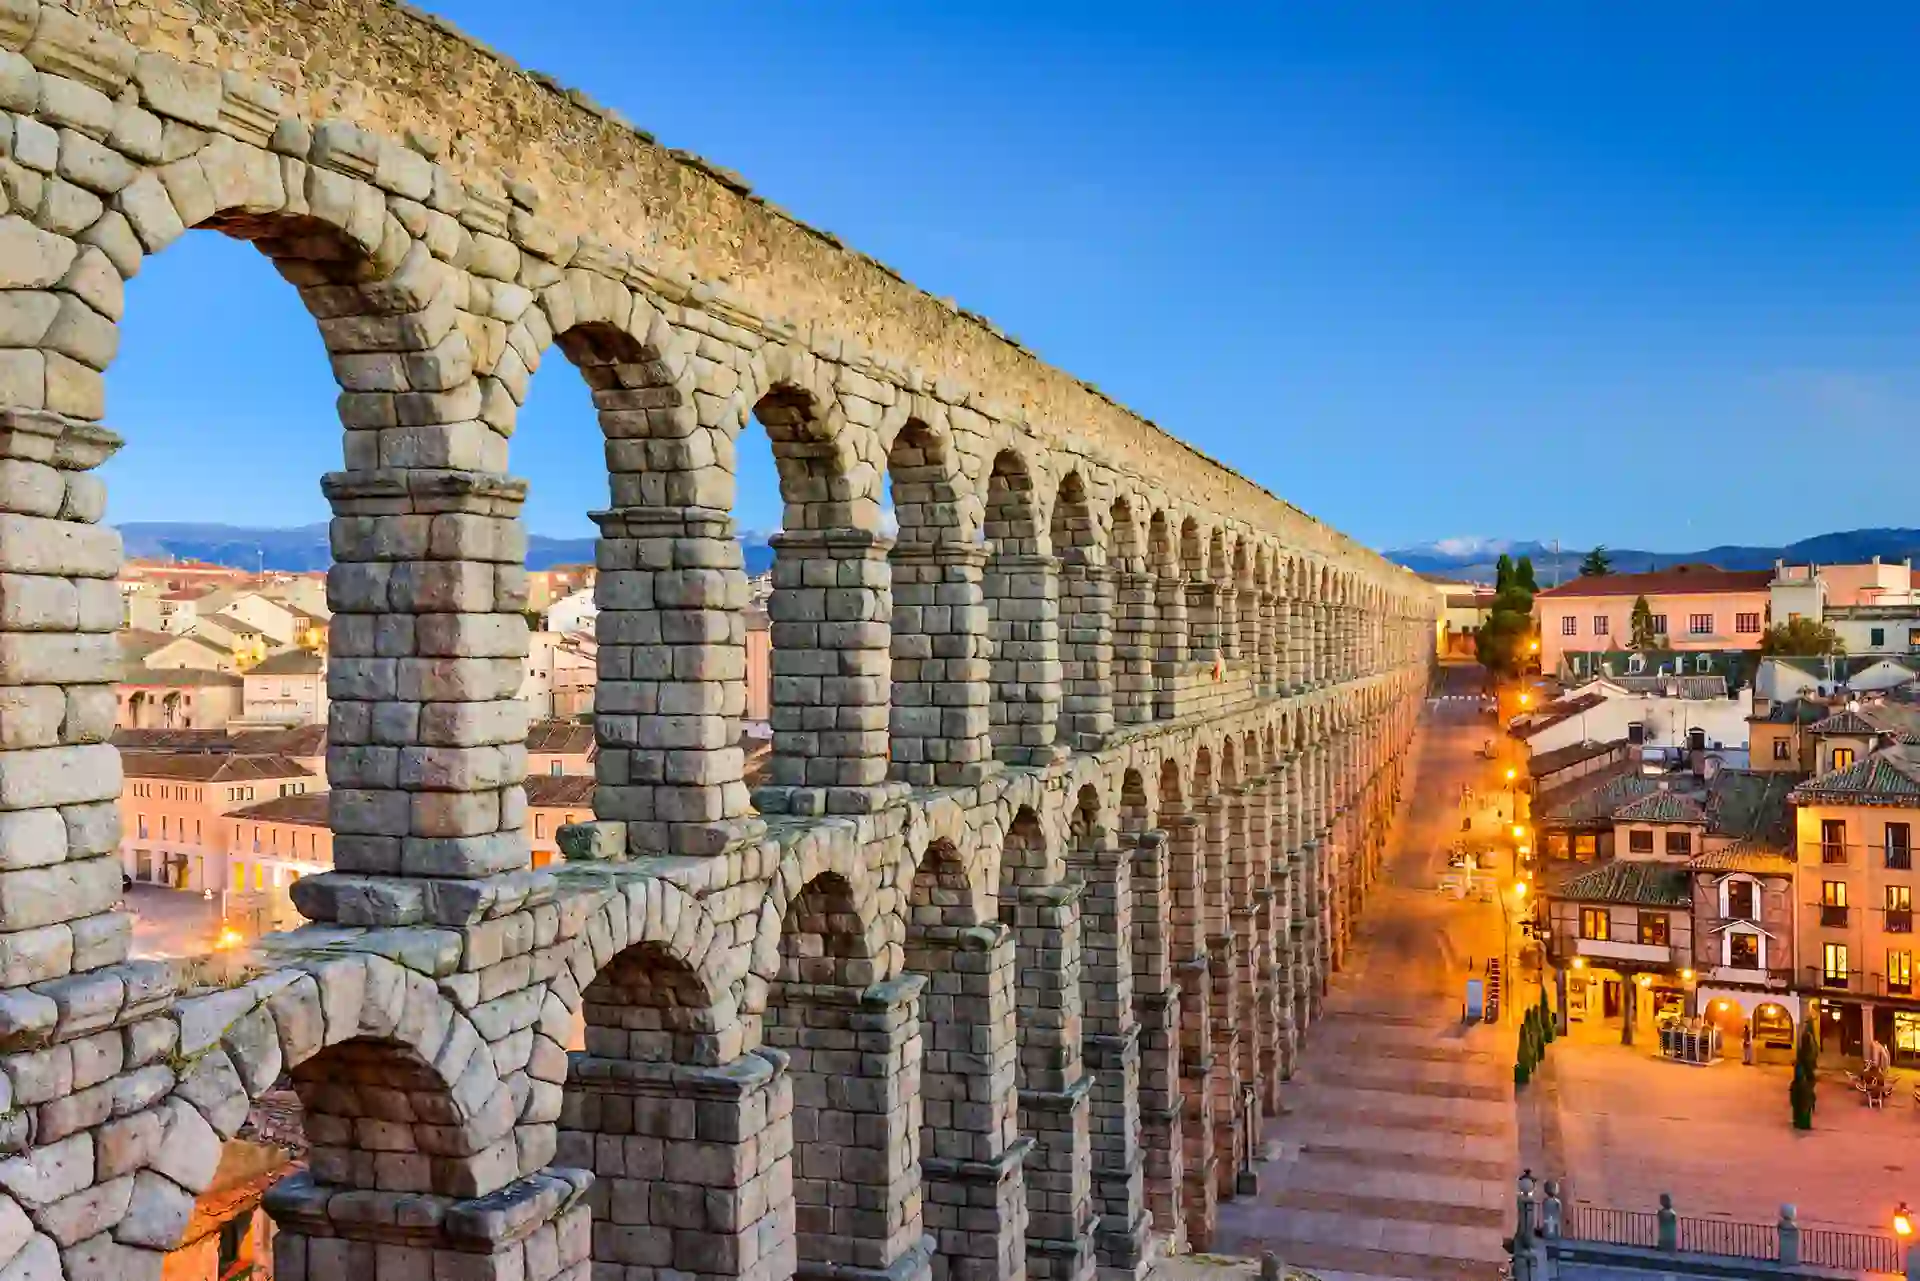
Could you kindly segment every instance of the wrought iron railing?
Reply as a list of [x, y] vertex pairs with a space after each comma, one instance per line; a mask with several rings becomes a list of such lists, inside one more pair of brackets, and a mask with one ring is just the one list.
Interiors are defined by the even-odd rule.
[[1556, 1232], [1549, 1227], [1547, 1235], [1564, 1240], [1779, 1262], [1868, 1273], [1901, 1273], [1906, 1267], [1902, 1243], [1894, 1237], [1832, 1229], [1801, 1228], [1790, 1220], [1769, 1224], [1677, 1215], [1670, 1211], [1634, 1211], [1575, 1203], [1562, 1206]]

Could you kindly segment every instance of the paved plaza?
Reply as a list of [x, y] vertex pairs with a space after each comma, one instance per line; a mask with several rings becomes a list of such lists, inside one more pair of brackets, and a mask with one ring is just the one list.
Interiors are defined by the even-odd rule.
[[1511, 1027], [1461, 1024], [1464, 979], [1500, 946], [1502, 922], [1496, 906], [1438, 892], [1448, 847], [1460, 831], [1460, 784], [1484, 785], [1491, 767], [1475, 755], [1491, 724], [1469, 700], [1431, 703], [1419, 743], [1408, 810], [1389, 849], [1389, 876], [1363, 926], [1348, 967], [1336, 976], [1278, 1117], [1269, 1121], [1259, 1196], [1221, 1206], [1220, 1250], [1251, 1255], [1270, 1249], [1289, 1265], [1310, 1268], [1322, 1278], [1490, 1278], [1497, 1277], [1519, 1151], [1511, 1077], [1515, 1046]]

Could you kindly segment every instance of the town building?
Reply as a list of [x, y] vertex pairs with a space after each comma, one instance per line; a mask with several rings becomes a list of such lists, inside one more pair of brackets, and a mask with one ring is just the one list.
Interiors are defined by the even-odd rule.
[[132, 669], [125, 670], [116, 687], [116, 727], [132, 729], [217, 729], [225, 727], [243, 708], [242, 677], [228, 672], [183, 668], [164, 670]]
[[1712, 751], [1720, 755], [1724, 765], [1744, 766], [1752, 698], [1751, 688], [1730, 689], [1723, 675], [1629, 676], [1594, 678], [1545, 704], [1514, 717], [1508, 734], [1525, 745], [1529, 755], [1554, 752], [1578, 744], [1624, 740], [1637, 746], [1671, 749], [1679, 753]]
[[1777, 560], [1770, 590], [1773, 618], [1783, 622], [1802, 617], [1833, 629], [1848, 654], [1920, 654], [1920, 595], [1915, 589], [1911, 561], [1890, 562], [1876, 556], [1866, 564], [1816, 564], [1794, 565]]
[[1913, 686], [1920, 678], [1920, 658], [1897, 655], [1849, 654], [1805, 656], [1767, 656], [1759, 662], [1754, 680], [1756, 695], [1775, 700], [1809, 697], [1836, 698], [1851, 694], [1870, 694]]
[[248, 726], [292, 726], [324, 723], [327, 715], [326, 660], [324, 653], [302, 648], [288, 650], [265, 659], [243, 672], [243, 721]]
[[1842, 723], [1821, 734], [1821, 762], [1842, 761], [1798, 785], [1792, 796], [1796, 808], [1799, 920], [1797, 957], [1800, 986], [1810, 996], [1823, 1050], [1853, 1056], [1861, 1054], [1868, 1038], [1890, 1047], [1896, 1063], [1920, 1064], [1920, 1004], [1914, 984], [1913, 899], [1916, 887], [1912, 843], [1920, 815], [1920, 748], [1904, 740], [1862, 752], [1856, 725]]
[[1632, 637], [1631, 617], [1636, 601], [1645, 596], [1652, 615], [1653, 635], [1662, 647], [1679, 652], [1757, 648], [1766, 625], [1772, 571], [1726, 570], [1703, 564], [1685, 564], [1649, 572], [1582, 576], [1535, 594], [1534, 609], [1544, 671], [1556, 670], [1567, 651], [1605, 649], [1628, 644]]
[[121, 804], [120, 854], [124, 872], [135, 880], [180, 889], [222, 892], [230, 882], [228, 814], [258, 801], [325, 790], [325, 779], [288, 757], [237, 752], [121, 751], [125, 787]]
[[596, 568], [590, 564], [563, 564], [528, 572], [528, 609], [532, 612], [544, 615], [557, 601], [582, 591], [590, 593], [597, 578]]
[[1476, 652], [1475, 634], [1490, 614], [1496, 593], [1491, 586], [1463, 580], [1453, 580], [1422, 575], [1432, 587], [1440, 603], [1436, 618], [1436, 653], [1442, 657], [1473, 658]]
[[590, 634], [541, 631], [530, 634], [522, 684], [518, 696], [534, 719], [571, 719], [592, 713], [594, 688], [597, 682], [598, 644]]
[[531, 723], [526, 741], [528, 777], [545, 776], [593, 776], [596, 752], [594, 728], [584, 720], [541, 719]]
[[1815, 772], [1817, 738], [1809, 732], [1811, 726], [1831, 715], [1835, 705], [1830, 701], [1798, 696], [1781, 699], [1766, 698], [1756, 691], [1748, 721], [1748, 756], [1751, 769], [1764, 772], [1783, 772], [1804, 775]]

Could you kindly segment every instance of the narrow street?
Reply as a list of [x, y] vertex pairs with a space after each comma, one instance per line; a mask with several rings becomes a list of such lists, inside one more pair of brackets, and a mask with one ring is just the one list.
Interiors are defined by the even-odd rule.
[[[1251, 1256], [1272, 1249], [1287, 1265], [1311, 1269], [1327, 1281], [1350, 1278], [1473, 1279], [1497, 1277], [1508, 1220], [1518, 1150], [1512, 1079], [1515, 1010], [1501, 1025], [1462, 1024], [1465, 982], [1503, 947], [1499, 904], [1440, 890], [1450, 845], [1461, 835], [1463, 783], [1490, 793], [1496, 771], [1477, 751], [1495, 729], [1475, 699], [1458, 696], [1477, 688], [1478, 668], [1444, 670], [1440, 699], [1429, 701], [1405, 810], [1387, 855], [1387, 872], [1368, 905], [1346, 968], [1333, 979], [1323, 1015], [1311, 1029], [1281, 1115], [1268, 1120], [1259, 1194], [1221, 1205], [1218, 1250]], [[1475, 831], [1487, 835], [1497, 820], [1491, 808], [1475, 810]]]

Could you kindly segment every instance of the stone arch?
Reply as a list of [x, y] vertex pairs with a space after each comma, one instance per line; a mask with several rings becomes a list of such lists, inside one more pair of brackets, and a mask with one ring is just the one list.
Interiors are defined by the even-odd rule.
[[991, 640], [983, 590], [988, 551], [970, 539], [958, 461], [950, 441], [919, 417], [909, 418], [891, 440], [887, 458], [900, 534], [888, 557], [892, 601], [889, 777], [915, 785], [962, 785], [982, 780], [992, 757], [989, 687]]
[[1057, 567], [1040, 515], [1035, 478], [1026, 459], [1014, 449], [1003, 449], [994, 456], [987, 480], [985, 535], [990, 550], [983, 584], [991, 649], [990, 737], [996, 758], [1009, 764], [1046, 765], [1055, 761], [1061, 690]]

